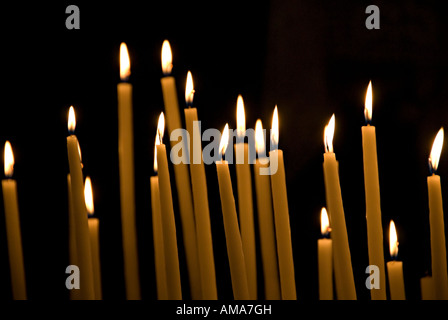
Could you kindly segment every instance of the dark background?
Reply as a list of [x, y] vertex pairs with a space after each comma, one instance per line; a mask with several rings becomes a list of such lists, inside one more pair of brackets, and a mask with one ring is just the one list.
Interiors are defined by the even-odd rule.
[[[258, 117], [269, 129], [274, 105], [278, 104], [280, 120], [280, 148], [284, 150], [298, 300], [318, 300], [317, 259], [317, 240], [320, 236], [319, 213], [325, 201], [322, 167], [323, 130], [332, 113], [336, 113], [335, 151], [339, 160], [342, 193], [358, 298], [367, 301], [371, 296], [364, 284], [368, 262], [362, 158], [361, 127], [364, 123], [364, 96], [369, 79], [373, 82], [373, 124], [377, 129], [378, 154], [384, 235], [387, 239], [390, 218], [395, 220], [400, 244], [398, 259], [403, 261], [407, 298], [420, 299], [419, 279], [431, 268], [426, 179], [428, 172], [427, 160], [433, 140], [440, 127], [448, 124], [447, 25], [443, 7], [433, 2], [401, 1], [349, 2], [276, 1], [200, 3], [149, 2], [126, 1], [120, 4], [72, 2], [55, 4], [2, 4], [2, 84], [0, 108], [0, 144], [11, 141], [16, 161], [14, 177], [17, 181], [28, 294], [31, 300], [68, 300], [65, 269], [68, 264], [68, 225], [66, 176], [68, 169], [66, 145], [68, 107], [74, 104], [77, 118], [76, 132], [81, 144], [85, 175], [91, 175], [94, 190], [95, 214], [100, 220], [101, 262], [104, 300], [125, 299], [122, 259], [118, 172], [116, 85], [119, 81], [119, 44], [127, 42], [131, 59], [131, 82], [134, 87], [134, 120], [137, 222], [142, 298], [148, 300], [156, 299], [153, 253], [149, 178], [153, 173], [153, 148], [158, 114], [162, 111], [160, 52], [163, 39], [169, 39], [173, 52], [173, 69], [182, 110], [187, 70], [192, 70], [196, 92], [194, 101], [203, 128], [222, 128], [226, 122], [236, 128], [236, 95], [242, 94], [245, 102], [247, 127], [253, 127]], [[231, 286], [215, 165], [206, 166], [219, 299], [232, 299]], [[0, 219], [0, 296], [11, 300], [9, 272], [4, 219]], [[381, 30], [367, 30], [365, 8], [370, 4], [378, 5], [381, 15]], [[67, 30], [65, 8], [72, 3], [80, 8], [80, 30]], [[184, 298], [190, 299], [180, 227], [177, 223], [179, 251]], [[448, 166], [444, 149], [439, 165], [443, 191], [447, 190]], [[261, 263], [259, 294], [263, 298]], [[388, 243], [385, 239], [385, 260], [389, 260]]]

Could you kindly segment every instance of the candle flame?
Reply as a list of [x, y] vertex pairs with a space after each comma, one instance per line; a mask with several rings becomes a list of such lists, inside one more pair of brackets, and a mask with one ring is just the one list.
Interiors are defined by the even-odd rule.
[[444, 132], [443, 127], [442, 127], [437, 134], [434, 140], [429, 159], [430, 168], [432, 173], [433, 173], [437, 170], [440, 158], [440, 156], [442, 149], [444, 137]]
[[74, 110], [73, 106], [70, 106], [69, 110], [68, 119], [68, 131], [73, 134], [76, 126], [76, 119]]
[[172, 63], [172, 54], [170, 44], [168, 40], [164, 40], [163, 44], [162, 45], [161, 57], [162, 63], [162, 70], [164, 74], [165, 75], [169, 75], [171, 72], [173, 66]]
[[187, 76], [185, 94], [186, 105], [191, 105], [193, 102], [194, 93], [195, 93], [191, 71], [188, 71]]
[[157, 154], [157, 145], [160, 145], [161, 143], [160, 139], [159, 132], [157, 132], [155, 140], [154, 153], [154, 163], [153, 168], [155, 173], [159, 172], [158, 171]]
[[365, 104], [364, 113], [366, 122], [368, 123], [371, 121], [372, 117], [372, 104], [373, 100], [372, 89], [372, 83], [370, 80], [367, 90], [365, 100]]
[[93, 215], [94, 211], [93, 194], [91, 180], [89, 176], [88, 175], [85, 179], [84, 190], [85, 202], [88, 214], [91, 215]]
[[229, 135], [229, 128], [227, 122], [225, 126], [226, 127], [224, 127], [220, 142], [219, 146], [219, 150], [222, 157], [225, 153], [228, 145]]
[[265, 141], [263, 129], [261, 120], [259, 118], [256, 122], [255, 129], [255, 136], [256, 150], [259, 156], [264, 154], [265, 150]]
[[335, 115], [333, 114], [329, 122], [325, 128], [324, 131], [324, 138], [325, 152], [333, 152], [333, 141], [335, 126]]
[[398, 253], [398, 239], [395, 225], [393, 220], [390, 221], [389, 236], [389, 242], [390, 254], [393, 259], [394, 259], [397, 257]]
[[165, 119], [164, 114], [162, 111], [161, 113], [158, 120], [157, 135], [159, 138], [159, 143], [157, 144], [161, 144], [161, 143], [163, 139], [165, 128]]
[[329, 219], [327, 211], [325, 207], [324, 206], [321, 210], [321, 232], [322, 236], [327, 236], [331, 230], [329, 224]]
[[278, 111], [277, 104], [274, 109], [272, 120], [271, 133], [271, 138], [272, 150], [274, 150], [278, 149], [279, 137], [279, 126]]
[[81, 148], [80, 147], [79, 141], [78, 139], [77, 143], [79, 158], [81, 163], [81, 167], [83, 167], [82, 160]]
[[5, 142], [4, 151], [4, 170], [5, 176], [9, 178], [12, 177], [14, 169], [14, 158], [12, 149], [11, 145], [9, 141], [7, 141]]
[[237, 137], [239, 138], [243, 138], [245, 134], [246, 128], [246, 123], [245, 114], [244, 103], [243, 99], [241, 95], [238, 95], [237, 102]]
[[126, 45], [123, 41], [120, 46], [120, 79], [123, 81], [127, 81], [131, 73], [130, 70], [130, 60], [128, 50]]

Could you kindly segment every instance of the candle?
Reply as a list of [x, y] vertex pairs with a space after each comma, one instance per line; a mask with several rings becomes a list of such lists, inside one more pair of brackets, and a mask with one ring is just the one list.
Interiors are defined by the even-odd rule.
[[25, 274], [22, 247], [20, 220], [18, 207], [17, 188], [16, 180], [12, 179], [14, 163], [14, 159], [10, 142], [6, 141], [4, 149], [4, 170], [6, 178], [2, 180], [3, 199], [4, 203], [6, 231], [10, 269], [13, 300], [27, 300]]
[[341, 192], [339, 180], [338, 164], [333, 148], [333, 140], [335, 124], [334, 113], [325, 129], [324, 134], [325, 149], [323, 166], [327, 206], [329, 212], [332, 225], [333, 256], [334, 262], [337, 298], [340, 300], [356, 300], [356, 294], [347, 232]]
[[[228, 257], [229, 261], [234, 299], [239, 300], [246, 300], [250, 299], [246, 270], [245, 255], [244, 257], [243, 248], [236, 210], [230, 174], [227, 161], [223, 160], [221, 161], [216, 161], [216, 164], [221, 202], [223, 218], [226, 240]], [[228, 126], [226, 123], [221, 139], [219, 149], [222, 156], [224, 154], [228, 144], [229, 134]]]
[[154, 171], [156, 175], [150, 178], [151, 192], [152, 223], [153, 229], [154, 254], [156, 279], [157, 293], [158, 300], [164, 300], [168, 299], [166, 271], [163, 237], [163, 229], [161, 212], [159, 188], [159, 180], [157, 174], [158, 169], [157, 164], [157, 153], [156, 144], [159, 139], [159, 133], [157, 132], [155, 145], [154, 148]]
[[447, 270], [446, 249], [445, 240], [443, 208], [440, 176], [436, 175], [435, 173], [437, 169], [443, 144], [443, 128], [441, 128], [438, 133], [434, 141], [429, 160], [429, 164], [432, 175], [427, 177], [429, 207], [429, 213], [431, 240], [431, 250], [432, 272], [435, 294], [435, 299], [440, 300], [444, 300], [448, 299], [448, 283]]
[[246, 131], [244, 104], [241, 94], [237, 99], [237, 142], [234, 147], [235, 153], [238, 199], [239, 219], [244, 253], [245, 257], [248, 280], [250, 299], [257, 300], [257, 281], [256, 258], [255, 236], [253, 210], [252, 185], [249, 161], [249, 150], [248, 143], [244, 142]]
[[321, 214], [321, 233], [323, 237], [322, 239], [318, 239], [318, 265], [319, 287], [319, 300], [333, 300], [333, 264], [332, 245], [332, 241], [329, 237], [329, 233], [330, 231], [328, 215], [326, 209], [322, 207]]
[[166, 149], [165, 145], [162, 143], [164, 128], [164, 116], [162, 112], [159, 118], [158, 125], [158, 129], [159, 139], [156, 146], [157, 154], [157, 161], [159, 172], [158, 176], [159, 180], [159, 192], [162, 221], [162, 230], [164, 246], [165, 261], [167, 285], [167, 298], [170, 300], [181, 300], [182, 298], [178, 253], [177, 240], [171, 189], [170, 177]]
[[390, 296], [391, 300], [405, 300], [405, 294], [403, 274], [403, 265], [401, 261], [395, 260], [398, 254], [398, 239], [394, 222], [391, 219], [390, 225], [389, 238], [390, 256], [394, 260], [387, 262], [387, 268], [389, 283]]
[[[76, 240], [75, 219], [73, 200], [71, 189], [71, 181], [70, 174], [67, 174], [68, 194], [68, 200], [69, 222], [69, 261], [70, 265], [78, 265], [77, 256]], [[73, 289], [70, 292], [70, 300], [80, 300], [79, 294], [79, 290]], [[80, 157], [81, 159], [81, 154]]]
[[362, 127], [363, 162], [364, 168], [364, 182], [365, 188], [366, 210], [369, 264], [378, 266], [379, 272], [379, 288], [374, 288], [370, 290], [372, 300], [386, 300], [386, 288], [383, 245], [383, 234], [381, 218], [380, 193], [379, 183], [376, 138], [375, 127], [370, 125], [372, 117], [372, 84], [369, 82], [365, 100], [365, 117], [367, 125]]
[[270, 180], [269, 174], [261, 174], [263, 170], [268, 170], [269, 160], [266, 156], [265, 149], [265, 140], [261, 120], [258, 119], [255, 127], [255, 135], [256, 149], [258, 156], [253, 168], [254, 170], [255, 185], [257, 204], [259, 230], [261, 255], [263, 270], [265, 300], [281, 300], [278, 265], [276, 245], [272, 204], [272, 198]]
[[135, 193], [134, 170], [133, 120], [132, 99], [132, 85], [127, 82], [130, 75], [130, 61], [126, 43], [121, 43], [120, 50], [120, 77], [122, 82], [117, 85], [118, 101], [118, 142], [119, 160], [120, 194], [121, 216], [125, 282], [126, 290], [126, 298], [129, 300], [140, 300], [140, 287], [138, 259], [135, 214]]
[[423, 277], [420, 279], [421, 291], [421, 299], [424, 300], [435, 300], [433, 280], [431, 276], [427, 275], [428, 276]]
[[278, 116], [277, 106], [275, 106], [272, 122], [271, 137], [271, 145], [272, 149], [269, 153], [271, 168], [276, 168], [277, 170], [271, 171], [271, 186], [273, 202], [275, 227], [276, 232], [277, 248], [280, 282], [282, 300], [296, 300], [296, 291], [294, 265], [291, 240], [291, 235], [287, 194], [283, 154], [282, 150], [278, 148], [279, 135]]
[[[184, 245], [192, 298], [197, 299], [201, 299], [201, 281], [198, 257], [195, 220], [191, 187], [191, 183], [187, 161], [187, 155], [182, 153], [182, 161], [177, 164], [173, 164], [181, 220]], [[161, 56], [162, 64], [162, 68], [164, 75], [161, 79], [161, 83], [164, 103], [166, 114], [167, 129], [170, 137], [174, 130], [182, 128], [179, 109], [175, 79], [171, 76], [172, 64], [172, 56], [169, 42], [165, 40], [162, 46], [162, 52]], [[171, 149], [179, 142], [175, 140], [171, 140]], [[186, 143], [186, 137], [182, 136], [183, 143]]]
[[92, 258], [87, 217], [87, 213], [84, 196], [84, 187], [82, 169], [80, 155], [80, 149], [77, 137], [74, 134], [76, 123], [74, 108], [71, 106], [69, 110], [68, 125], [68, 129], [70, 134], [67, 138], [67, 148], [70, 173], [71, 191], [73, 203], [74, 215], [76, 246], [76, 253], [78, 265], [81, 274], [80, 281], [80, 291], [78, 296], [82, 300], [91, 300], [95, 297], [94, 292], [93, 279]]
[[186, 102], [188, 106], [185, 110], [186, 127], [190, 138], [190, 144], [188, 147], [190, 159], [189, 164], [193, 197], [194, 209], [196, 226], [197, 248], [202, 295], [202, 299], [209, 300], [217, 300], [217, 295], [216, 280], [212, 238], [210, 222], [210, 217], [208, 197], [205, 169], [202, 159], [201, 135], [197, 112], [197, 108], [191, 108], [194, 94], [193, 79], [190, 71], [188, 71], [187, 78], [185, 96]]

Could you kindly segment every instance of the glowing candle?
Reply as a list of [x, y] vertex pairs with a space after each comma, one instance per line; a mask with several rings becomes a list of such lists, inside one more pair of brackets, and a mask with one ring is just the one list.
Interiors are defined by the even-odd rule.
[[322, 239], [318, 239], [318, 264], [319, 286], [319, 300], [333, 300], [333, 264], [332, 245], [332, 241], [329, 237], [330, 230], [329, 223], [328, 215], [326, 209], [322, 207], [321, 214], [321, 233], [323, 237]]
[[184, 109], [186, 122], [186, 127], [190, 137], [190, 144], [188, 147], [190, 159], [189, 164], [193, 197], [197, 239], [198, 257], [201, 283], [202, 299], [209, 300], [217, 300], [217, 294], [215, 270], [209, 208], [207, 185], [204, 165], [202, 159], [201, 133], [198, 120], [197, 109], [191, 107], [193, 100], [194, 92], [193, 79], [190, 71], [188, 70], [185, 94], [186, 103], [189, 107]]
[[80, 281], [80, 287], [78, 297], [82, 300], [92, 300], [95, 296], [94, 292], [93, 279], [92, 257], [87, 218], [87, 211], [84, 196], [84, 187], [82, 169], [80, 155], [80, 149], [77, 137], [74, 134], [76, 123], [75, 115], [73, 107], [69, 107], [68, 128], [70, 134], [67, 138], [67, 148], [70, 173], [71, 191], [73, 203], [76, 245], [78, 266], [81, 274]]
[[101, 300], [102, 298], [101, 272], [100, 259], [99, 231], [99, 220], [93, 216], [94, 212], [94, 207], [92, 186], [90, 177], [87, 176], [85, 180], [84, 191], [85, 200], [87, 211], [89, 215], [88, 221], [90, 238], [91, 249], [92, 255], [92, 263], [94, 280], [94, 284], [95, 300]]
[[370, 290], [372, 300], [386, 300], [386, 288], [383, 245], [383, 234], [381, 216], [380, 195], [378, 171], [376, 136], [375, 127], [370, 125], [372, 117], [372, 85], [370, 81], [367, 91], [365, 101], [365, 117], [367, 125], [362, 127], [363, 160], [364, 168], [364, 176], [365, 192], [368, 245], [369, 265], [376, 265], [379, 269], [379, 279], [380, 283], [379, 288]]
[[3, 199], [4, 203], [5, 214], [6, 234], [7, 238], [11, 280], [13, 299], [16, 300], [26, 300], [27, 298], [24, 266], [19, 212], [18, 208], [17, 187], [16, 181], [12, 179], [14, 163], [14, 159], [10, 142], [6, 140], [4, 151], [4, 170], [6, 179], [2, 180]]
[[157, 142], [156, 148], [157, 152], [157, 162], [159, 171], [158, 175], [159, 181], [159, 192], [162, 223], [166, 273], [168, 300], [181, 300], [182, 298], [179, 264], [177, 242], [176, 230], [173, 205], [169, 170], [167, 157], [166, 148], [162, 141], [164, 129], [164, 115], [161, 113], [158, 124], [158, 131], [160, 139]]
[[431, 240], [431, 249], [432, 275], [435, 293], [435, 299], [440, 300], [444, 300], [448, 299], [448, 286], [447, 267], [444, 222], [443, 208], [440, 176], [435, 174], [437, 169], [443, 144], [443, 138], [444, 132], [442, 127], [436, 137], [433, 144], [429, 160], [430, 171], [432, 175], [427, 177], [429, 207], [429, 213]]
[[[232, 186], [229, 169], [227, 161], [223, 160], [216, 163], [219, 187], [224, 225], [229, 263], [231, 275], [234, 299], [239, 300], [246, 300], [250, 299], [246, 270], [245, 255], [244, 257], [243, 248], [236, 210]], [[224, 155], [229, 139], [229, 130], [226, 123], [221, 139], [219, 148], [221, 155]]]
[[273, 202], [275, 227], [276, 233], [277, 247], [280, 282], [281, 292], [283, 300], [296, 300], [296, 295], [295, 274], [291, 239], [291, 235], [287, 194], [283, 154], [282, 150], [278, 149], [279, 131], [278, 111], [276, 106], [273, 114], [271, 134], [271, 141], [272, 149], [269, 154], [271, 168], [277, 168], [275, 172], [271, 171], [271, 186]]
[[333, 254], [335, 273], [336, 291], [338, 300], [356, 300], [356, 294], [347, 232], [341, 192], [339, 180], [338, 164], [333, 148], [333, 140], [335, 124], [335, 118], [333, 114], [330, 120], [324, 131], [324, 137], [325, 149], [323, 166], [327, 206], [330, 216], [332, 227]]
[[265, 299], [270, 300], [281, 300], [278, 265], [276, 244], [274, 226], [274, 221], [272, 205], [272, 198], [270, 180], [269, 174], [261, 174], [261, 169], [268, 170], [269, 160], [266, 156], [265, 149], [265, 140], [261, 120], [257, 120], [255, 128], [255, 134], [256, 150], [259, 156], [254, 165], [254, 172], [256, 196], [257, 202], [258, 220], [260, 240], [260, 245], [263, 271]]
[[[195, 220], [190, 176], [187, 164], [188, 154], [181, 154], [182, 160], [179, 164], [173, 164], [181, 220], [184, 245], [192, 298], [197, 299], [201, 299], [201, 281], [198, 257]], [[161, 78], [161, 82], [166, 118], [166, 122], [169, 136], [171, 136], [174, 130], [178, 129], [182, 129], [175, 79], [171, 76], [172, 64], [172, 55], [169, 42], [166, 39], [163, 43], [161, 57], [164, 77]], [[171, 145], [172, 149], [179, 141], [170, 139]], [[183, 142], [186, 144], [186, 137], [182, 135]]]
[[389, 238], [390, 254], [393, 261], [387, 262], [387, 268], [389, 283], [390, 296], [391, 300], [405, 300], [405, 292], [403, 274], [403, 262], [395, 260], [398, 254], [398, 239], [394, 222], [391, 219], [390, 225]]
[[132, 101], [132, 85], [127, 82], [130, 75], [130, 61], [128, 51], [126, 46], [123, 42], [120, 47], [120, 77], [122, 82], [117, 85], [118, 101], [118, 140], [119, 162], [120, 188], [120, 195], [123, 249], [126, 296], [127, 300], [140, 300], [140, 288], [137, 244], [135, 214], [135, 193], [134, 170], [133, 118]]

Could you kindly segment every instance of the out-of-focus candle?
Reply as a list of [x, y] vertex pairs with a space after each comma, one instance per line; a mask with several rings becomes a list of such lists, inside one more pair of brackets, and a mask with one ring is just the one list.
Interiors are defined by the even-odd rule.
[[286, 183], [283, 153], [282, 149], [278, 149], [279, 135], [279, 123], [277, 106], [275, 106], [272, 122], [271, 135], [271, 143], [272, 149], [269, 153], [270, 165], [271, 169], [276, 168], [275, 172], [271, 171], [271, 186], [273, 202], [275, 227], [276, 232], [277, 248], [280, 282], [281, 292], [283, 300], [296, 300], [297, 297], [296, 290], [294, 264], [291, 237]]
[[212, 238], [210, 222], [210, 217], [207, 186], [206, 179], [205, 170], [202, 158], [201, 133], [198, 120], [197, 109], [191, 107], [193, 102], [194, 90], [192, 74], [188, 70], [185, 95], [186, 103], [189, 107], [184, 109], [186, 122], [186, 127], [190, 137], [190, 144], [188, 147], [190, 160], [189, 165], [190, 170], [196, 227], [197, 243], [197, 248], [201, 285], [202, 299], [209, 300], [217, 300], [217, 295], [216, 280]]
[[442, 127], [438, 133], [434, 141], [429, 160], [430, 171], [432, 175], [427, 177], [428, 192], [430, 229], [431, 239], [431, 249], [432, 275], [435, 293], [435, 299], [440, 300], [448, 300], [448, 283], [447, 268], [446, 251], [443, 208], [440, 176], [435, 174], [437, 169], [443, 144], [443, 138], [444, 132]]
[[165, 256], [164, 251], [162, 218], [160, 205], [159, 182], [157, 173], [158, 169], [157, 162], [157, 151], [156, 146], [158, 141], [160, 140], [159, 134], [157, 131], [154, 149], [154, 171], [156, 175], [150, 178], [151, 190], [152, 223], [153, 229], [154, 254], [156, 279], [157, 293], [158, 300], [164, 300], [168, 299], [167, 286]]
[[339, 167], [333, 148], [333, 140], [335, 124], [335, 118], [333, 114], [330, 120], [324, 131], [324, 139], [325, 149], [323, 166], [327, 206], [329, 212], [332, 229], [333, 252], [335, 273], [337, 300], [356, 300], [356, 292], [354, 282], [353, 272], [344, 212], [340, 185], [339, 178]]
[[330, 230], [329, 223], [328, 215], [326, 209], [322, 207], [321, 214], [321, 233], [323, 238], [318, 240], [318, 264], [319, 286], [319, 300], [333, 300], [333, 262], [332, 245], [332, 241], [329, 237]]
[[245, 257], [248, 280], [250, 299], [257, 300], [257, 280], [256, 257], [255, 232], [254, 227], [253, 207], [252, 184], [249, 161], [249, 150], [248, 143], [244, 143], [244, 137], [246, 133], [246, 129], [244, 104], [241, 94], [237, 99], [237, 142], [234, 146], [236, 165], [237, 188], [238, 194], [238, 199], [239, 219], [244, 253]]
[[157, 163], [159, 171], [158, 175], [159, 181], [159, 192], [162, 221], [165, 261], [167, 286], [168, 300], [182, 300], [181, 283], [179, 265], [176, 230], [173, 205], [169, 170], [166, 150], [166, 146], [162, 142], [164, 127], [164, 115], [161, 113], [158, 124], [158, 131], [160, 139], [157, 143], [156, 147], [157, 153]]
[[16, 181], [12, 179], [14, 163], [14, 159], [10, 142], [6, 141], [4, 149], [4, 170], [6, 179], [2, 180], [3, 199], [4, 203], [6, 229], [8, 248], [8, 252], [10, 267], [11, 280], [13, 299], [16, 300], [27, 300], [24, 263], [23, 258], [21, 232], [17, 193], [17, 186]]
[[393, 261], [387, 262], [387, 267], [389, 283], [390, 296], [391, 300], [405, 300], [405, 291], [403, 275], [403, 262], [395, 260], [398, 254], [398, 239], [394, 222], [391, 219], [390, 225], [389, 238], [390, 254]]
[[378, 169], [377, 150], [375, 127], [370, 125], [372, 117], [372, 85], [370, 81], [367, 91], [365, 101], [365, 117], [367, 125], [362, 127], [363, 160], [366, 207], [369, 264], [377, 266], [380, 272], [379, 277], [380, 284], [378, 288], [370, 289], [372, 300], [386, 300], [386, 288], [383, 245], [383, 235], [381, 215], [380, 195]]
[[68, 129], [70, 134], [67, 138], [67, 147], [70, 173], [71, 191], [73, 201], [74, 217], [76, 237], [76, 245], [78, 266], [81, 274], [80, 281], [79, 298], [82, 300], [92, 300], [95, 296], [94, 292], [93, 279], [92, 257], [87, 218], [87, 213], [84, 196], [84, 186], [81, 161], [80, 156], [80, 149], [77, 137], [74, 134], [76, 123], [74, 108], [70, 106], [68, 121]]
[[[250, 299], [246, 270], [246, 266], [241, 237], [237, 216], [232, 186], [229, 169], [227, 161], [224, 160], [216, 162], [217, 171], [220, 195], [227, 248], [232, 284], [234, 299], [239, 300], [246, 300]], [[219, 148], [221, 155], [224, 155], [229, 141], [229, 130], [226, 123], [221, 139]]]
[[95, 297], [96, 300], [102, 300], [101, 268], [100, 261], [100, 255], [99, 232], [99, 222], [98, 218], [93, 217], [94, 211], [93, 193], [91, 181], [90, 177], [87, 176], [85, 180], [84, 191], [85, 200], [87, 211], [89, 215], [88, 221], [90, 238], [92, 257], [93, 277]]
[[269, 160], [266, 156], [265, 149], [266, 144], [261, 121], [258, 118], [255, 128], [255, 134], [256, 150], [259, 156], [254, 165], [254, 170], [255, 186], [257, 202], [258, 220], [260, 240], [261, 258], [262, 258], [265, 300], [280, 300], [281, 298], [277, 254], [274, 225], [273, 211], [272, 206], [272, 198], [270, 180], [270, 176], [265, 174], [261, 174], [261, 169], [268, 170]]
[[[186, 153], [181, 155], [183, 161], [177, 164], [173, 164], [174, 170], [175, 180], [178, 197], [179, 206], [185, 252], [192, 298], [197, 299], [201, 299], [201, 281], [198, 257], [198, 251], [193, 200], [189, 170], [186, 163], [188, 158]], [[164, 75], [161, 79], [161, 83], [165, 110], [168, 133], [170, 137], [174, 130], [178, 129], [182, 129], [175, 79], [171, 76], [172, 66], [172, 57], [171, 48], [169, 42], [165, 40], [162, 46], [161, 58], [162, 62], [162, 70]], [[179, 141], [170, 139], [171, 145], [172, 149]], [[184, 136], [183, 141], [186, 145], [186, 137]]]
[[134, 170], [134, 157], [133, 124], [132, 85], [127, 82], [130, 75], [130, 61], [128, 51], [125, 43], [121, 43], [120, 50], [120, 77], [122, 82], [117, 85], [118, 101], [118, 140], [119, 162], [120, 190], [120, 195], [123, 249], [126, 296], [127, 300], [140, 300], [141, 297], [140, 292], [139, 267], [138, 258], [136, 229], [135, 214], [135, 193]]

